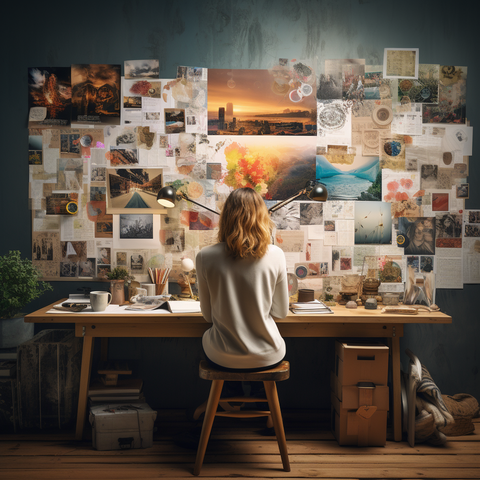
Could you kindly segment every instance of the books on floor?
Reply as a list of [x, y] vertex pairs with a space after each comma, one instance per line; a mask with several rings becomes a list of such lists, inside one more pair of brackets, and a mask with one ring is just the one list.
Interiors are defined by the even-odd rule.
[[134, 402], [144, 399], [142, 390], [143, 386], [143, 380], [139, 379], [129, 379], [131, 378], [118, 380], [117, 384], [108, 386], [103, 383], [101, 379], [96, 379], [91, 382], [88, 392], [89, 400], [94, 404], [115, 402], [119, 401]]
[[322, 302], [318, 300], [314, 300], [309, 302], [299, 302], [291, 304], [291, 311], [296, 314], [309, 314], [313, 313], [326, 314], [330, 314], [334, 312]]

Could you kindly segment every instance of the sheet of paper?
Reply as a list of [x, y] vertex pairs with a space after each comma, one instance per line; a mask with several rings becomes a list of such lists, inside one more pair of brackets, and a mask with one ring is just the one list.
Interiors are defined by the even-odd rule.
[[419, 62], [419, 48], [384, 48], [383, 77], [392, 79], [399, 78], [418, 78]]

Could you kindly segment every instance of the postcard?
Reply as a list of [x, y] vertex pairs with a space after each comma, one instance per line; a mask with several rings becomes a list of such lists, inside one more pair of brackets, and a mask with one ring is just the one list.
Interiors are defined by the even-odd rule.
[[42, 135], [29, 135], [28, 146], [29, 150], [28, 155], [28, 161], [29, 165], [43, 165], [43, 156]]
[[391, 209], [389, 203], [379, 202], [358, 202], [355, 207], [355, 245], [368, 244], [391, 244], [392, 240], [392, 226]]
[[132, 60], [124, 61], [124, 68], [125, 78], [129, 79], [148, 78], [155, 79], [159, 78], [159, 59], [150, 59], [148, 60]]
[[343, 71], [344, 65], [365, 65], [365, 59], [326, 59], [324, 63], [324, 72], [318, 76], [317, 93], [317, 99], [322, 100], [342, 99], [343, 77]]
[[418, 78], [414, 79], [398, 79], [398, 102], [402, 104], [420, 103], [437, 104], [438, 102], [439, 86], [439, 76], [440, 66], [435, 64], [420, 64], [418, 70]]
[[70, 67], [35, 67], [28, 69], [28, 96], [29, 118], [29, 127], [42, 126], [53, 126], [57, 127], [70, 125], [72, 100], [71, 72]]
[[380, 146], [380, 166], [382, 169], [386, 168], [397, 171], [405, 171], [405, 143], [403, 135], [393, 135], [381, 139]]
[[423, 123], [448, 123], [465, 124], [466, 118], [466, 98], [467, 76], [467, 67], [451, 66], [440, 66], [439, 84], [438, 105], [423, 105]]
[[127, 249], [154, 249], [158, 250], [160, 243], [159, 235], [160, 229], [160, 216], [156, 214], [140, 214], [135, 213], [127, 214], [113, 215], [113, 248], [122, 250]]
[[72, 123], [85, 124], [120, 125], [120, 73], [121, 69], [120, 65], [94, 64], [77, 64], [71, 66], [72, 94]]
[[71, 215], [69, 210], [71, 204], [78, 204], [78, 193], [69, 192], [67, 193], [52, 193], [50, 196], [46, 197], [46, 215]]
[[340, 100], [325, 100], [317, 102], [317, 126], [318, 136], [317, 134], [318, 145], [322, 146], [333, 145], [352, 145], [352, 111], [350, 103]]
[[165, 108], [164, 111], [165, 133], [168, 134], [172, 134], [185, 132], [185, 109]]
[[140, 168], [130, 169], [121, 168], [117, 169], [107, 169], [106, 211], [110, 214], [131, 213], [166, 213], [164, 208], [156, 202], [156, 197], [163, 184], [163, 170], [159, 168]]
[[419, 61], [419, 48], [384, 48], [383, 73], [383, 77], [388, 79], [411, 78], [418, 79]]
[[391, 95], [390, 80], [383, 77], [383, 65], [365, 65], [364, 94], [364, 100], [371, 100], [390, 99]]
[[298, 230], [276, 230], [275, 236], [274, 243], [279, 247], [285, 252], [304, 252], [304, 231]]
[[404, 242], [404, 249], [405, 255], [435, 255], [436, 217], [400, 217], [398, 224], [398, 232], [403, 236]]
[[344, 64], [342, 67], [342, 99], [352, 101], [361, 101], [365, 100], [365, 64]]
[[300, 62], [286, 68], [281, 72], [277, 69], [270, 70], [248, 69], [208, 69], [208, 135], [215, 135], [316, 135], [316, 124], [315, 73], [313, 68]]
[[300, 206], [300, 225], [323, 225], [323, 204], [318, 202], [299, 202]]
[[71, 158], [71, 159], [60, 158], [58, 161], [58, 165], [57, 190], [61, 190], [78, 191], [82, 189], [83, 185], [83, 173], [84, 163], [82, 158], [76, 159]]
[[[329, 200], [380, 200], [380, 181], [381, 183], [379, 157], [367, 157], [360, 155], [355, 155], [352, 164], [331, 163], [329, 155], [316, 155], [316, 178], [321, 180], [326, 186], [328, 193]], [[336, 161], [335, 156], [331, 160]]]

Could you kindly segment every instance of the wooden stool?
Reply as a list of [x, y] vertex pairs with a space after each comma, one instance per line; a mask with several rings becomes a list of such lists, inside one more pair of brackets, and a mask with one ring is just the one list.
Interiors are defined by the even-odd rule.
[[[271, 416], [282, 460], [284, 471], [290, 472], [290, 467], [281, 411], [277, 393], [276, 382], [288, 379], [290, 375], [290, 365], [288, 361], [283, 361], [277, 367], [257, 372], [234, 372], [217, 369], [213, 367], [207, 361], [203, 360], [199, 364], [199, 377], [212, 382], [197, 452], [193, 475], [199, 475], [202, 465], [215, 416], [242, 418], [250, 418], [266, 416]], [[263, 381], [267, 398], [247, 397], [240, 397], [220, 398], [224, 381]], [[218, 402], [268, 402], [269, 407], [268, 411], [251, 410], [241, 411], [240, 410], [217, 412]]]

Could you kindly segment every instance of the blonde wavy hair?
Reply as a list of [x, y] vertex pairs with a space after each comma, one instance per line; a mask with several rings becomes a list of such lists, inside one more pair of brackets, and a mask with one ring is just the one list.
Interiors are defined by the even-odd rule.
[[261, 196], [251, 188], [241, 188], [233, 191], [227, 198], [220, 215], [218, 237], [219, 242], [225, 242], [227, 250], [234, 258], [243, 258], [248, 257], [261, 258], [266, 254], [268, 246], [271, 242], [271, 238], [272, 230], [274, 225], [270, 217], [266, 206]]

